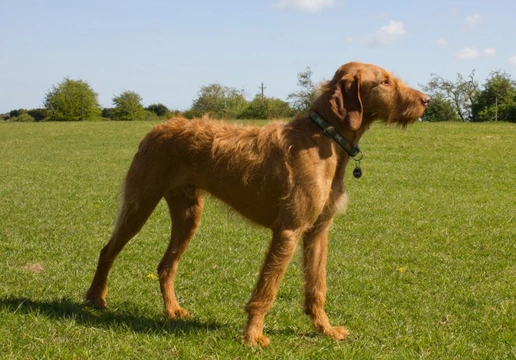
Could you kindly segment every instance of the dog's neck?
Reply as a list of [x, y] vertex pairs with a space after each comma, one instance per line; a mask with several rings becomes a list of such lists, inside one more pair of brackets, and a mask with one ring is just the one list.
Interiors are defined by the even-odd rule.
[[355, 145], [345, 137], [339, 133], [337, 129], [320, 116], [316, 111], [309, 115], [311, 120], [320, 127], [325, 135], [331, 138], [345, 150], [351, 158], [355, 158], [361, 154], [361, 151], [357, 144]]

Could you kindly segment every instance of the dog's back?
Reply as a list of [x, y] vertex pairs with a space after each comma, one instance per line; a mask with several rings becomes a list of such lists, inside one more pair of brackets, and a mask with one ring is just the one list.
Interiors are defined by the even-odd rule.
[[292, 189], [293, 185], [289, 139], [286, 135], [289, 131], [285, 123], [272, 123], [262, 127], [232, 125], [225, 122], [202, 119], [188, 120], [181, 118], [176, 118], [154, 127], [142, 140], [127, 176], [126, 187], [132, 188], [141, 183], [142, 178], [148, 176], [154, 179], [167, 179], [166, 186], [170, 189], [179, 188], [185, 183], [208, 192], [226, 203], [251, 220], [261, 225], [270, 227], [277, 213], [270, 205], [279, 206], [277, 199], [286, 198]]

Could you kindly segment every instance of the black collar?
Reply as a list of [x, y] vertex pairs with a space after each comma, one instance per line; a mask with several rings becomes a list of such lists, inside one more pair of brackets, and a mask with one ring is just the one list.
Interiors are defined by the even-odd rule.
[[314, 112], [310, 115], [310, 119], [316, 123], [323, 131], [325, 135], [331, 138], [335, 141], [354, 159], [357, 155], [361, 154], [361, 150], [358, 146], [354, 146], [351, 142], [341, 135], [332, 125], [326, 122], [318, 113]]

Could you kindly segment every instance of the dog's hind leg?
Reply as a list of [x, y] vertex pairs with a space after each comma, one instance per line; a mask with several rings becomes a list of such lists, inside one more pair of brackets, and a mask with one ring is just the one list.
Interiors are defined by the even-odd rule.
[[288, 265], [295, 251], [298, 240], [302, 232], [301, 230], [282, 230], [273, 230], [273, 238], [265, 261], [259, 276], [258, 282], [245, 308], [248, 314], [248, 321], [243, 334], [243, 340], [250, 345], [268, 346], [270, 340], [263, 335], [263, 329], [264, 317], [271, 307], [274, 301], [281, 281]]
[[349, 335], [349, 331], [344, 327], [332, 327], [329, 322], [327, 315], [324, 309], [326, 298], [326, 269], [328, 242], [328, 231], [331, 221], [326, 221], [315, 225], [304, 234], [304, 262], [305, 284], [305, 313], [310, 316], [317, 331], [338, 340], [343, 340]]
[[99, 256], [97, 268], [92, 282], [90, 287], [85, 294], [85, 302], [93, 304], [100, 307], [106, 307], [107, 281], [109, 272], [116, 258], [120, 252], [128, 242], [132, 238], [139, 232], [163, 196], [163, 187], [152, 181], [155, 177], [142, 175], [146, 172], [136, 168], [134, 162], [127, 176], [123, 196], [123, 200], [113, 232], [109, 242], [101, 251]]
[[172, 222], [171, 237], [169, 245], [158, 267], [158, 271], [165, 312], [168, 317], [172, 319], [179, 317], [187, 317], [188, 313], [185, 309], [181, 308], [175, 295], [174, 280], [178, 268], [178, 264], [182, 255], [185, 251], [199, 224], [203, 208], [203, 201], [200, 191], [190, 186], [185, 186], [179, 189], [175, 189], [165, 196], [169, 209]]

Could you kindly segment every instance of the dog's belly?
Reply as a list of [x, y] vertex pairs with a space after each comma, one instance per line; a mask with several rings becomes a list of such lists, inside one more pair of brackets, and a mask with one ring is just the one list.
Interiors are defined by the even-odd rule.
[[267, 189], [259, 190], [253, 188], [241, 187], [231, 187], [224, 184], [208, 184], [200, 187], [229, 206], [248, 219], [255, 223], [266, 227], [271, 228], [278, 216], [279, 200], [274, 201], [270, 193], [267, 193]]

